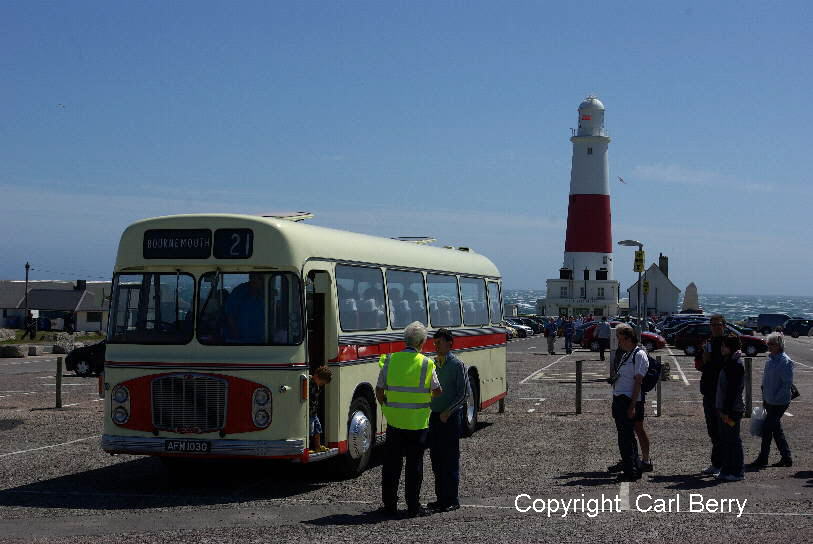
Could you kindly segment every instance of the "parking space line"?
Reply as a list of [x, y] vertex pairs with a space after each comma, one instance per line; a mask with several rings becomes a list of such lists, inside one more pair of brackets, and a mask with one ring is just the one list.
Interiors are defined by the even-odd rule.
[[101, 435], [97, 434], [92, 436], [82, 438], [58, 444], [56, 444], [35, 448], [0, 454], [0, 458], [16, 455], [47, 449], [54, 448], [67, 445], [100, 437]]
[[619, 495], [621, 503], [620, 510], [623, 511], [630, 511], [630, 487], [629, 482], [622, 482], [620, 485], [620, 491]]
[[519, 382], [520, 385], [525, 384], [531, 379], [543, 371], [547, 369], [556, 364], [565, 358], [570, 356], [566, 354], [558, 358], [558, 359], [546, 366], [537, 370]]
[[688, 380], [679, 363], [672, 351], [671, 348], [667, 347], [667, 350], [675, 363], [676, 366], [678, 370], [685, 385], [688, 386], [690, 385]]

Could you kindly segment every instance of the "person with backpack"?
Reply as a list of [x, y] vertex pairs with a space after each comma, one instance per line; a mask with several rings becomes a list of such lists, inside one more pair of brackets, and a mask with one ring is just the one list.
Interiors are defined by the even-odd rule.
[[[641, 400], [636, 403], [636, 409], [634, 421], [634, 429], [637, 440], [640, 447], [641, 457], [640, 468], [641, 472], [652, 472], [654, 469], [650, 455], [650, 440], [647, 432], [644, 426], [645, 412], [646, 394], [654, 388], [660, 378], [661, 366], [657, 360], [653, 359], [647, 354], [649, 364], [647, 373], [642, 381], [641, 390]], [[613, 358], [612, 368], [617, 368], [624, 354], [621, 349], [616, 349], [611, 352], [616, 354]], [[618, 473], [623, 471], [623, 461], [619, 460], [615, 465], [608, 466], [608, 472], [613, 473]], [[640, 346], [636, 349], [644, 350]]]
[[635, 332], [629, 325], [619, 324], [615, 329], [619, 345], [619, 349], [623, 354], [608, 380], [613, 386], [612, 414], [617, 428], [619, 452], [621, 456], [623, 473], [618, 477], [618, 481], [633, 481], [641, 478], [641, 466], [635, 434], [636, 404], [642, 400], [642, 383], [649, 370], [649, 360], [644, 350], [638, 346]]

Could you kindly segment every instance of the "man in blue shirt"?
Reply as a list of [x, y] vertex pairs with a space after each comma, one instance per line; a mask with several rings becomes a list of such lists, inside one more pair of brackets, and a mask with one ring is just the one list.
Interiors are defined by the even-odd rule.
[[572, 340], [575, 330], [573, 321], [571, 317], [567, 317], [564, 321], [562, 326], [565, 340], [565, 349], [567, 354], [572, 353]]
[[243, 283], [234, 288], [226, 301], [225, 308], [227, 319], [227, 341], [232, 343], [251, 344], [265, 344], [265, 312], [264, 289], [264, 275], [260, 273], [250, 273], [248, 282]]
[[558, 328], [553, 318], [549, 318], [548, 322], [545, 325], [545, 334], [547, 341], [548, 354], [555, 355], [555, 342]]
[[452, 353], [453, 335], [448, 329], [442, 328], [434, 334], [434, 343], [438, 354], [435, 359], [438, 378], [442, 391], [440, 395], [432, 398], [429, 431], [430, 457], [435, 478], [435, 489], [437, 500], [426, 505], [431, 509], [441, 513], [459, 509], [459, 478], [460, 450], [459, 443], [462, 432], [465, 402], [469, 386], [467, 373], [463, 362]]

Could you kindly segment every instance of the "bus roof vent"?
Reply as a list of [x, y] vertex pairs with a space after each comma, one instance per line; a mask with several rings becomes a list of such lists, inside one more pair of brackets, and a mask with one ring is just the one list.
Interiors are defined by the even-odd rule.
[[466, 252], [470, 252], [471, 250], [470, 248], [466, 247], [458, 247], [457, 249], [460, 251]]
[[286, 212], [274, 213], [262, 214], [262, 217], [275, 218], [280, 219], [284, 219], [296, 222], [312, 219], [315, 215], [311, 212], [299, 211], [297, 212]]
[[424, 236], [401, 236], [392, 238], [392, 239], [401, 241], [414, 243], [420, 245], [427, 245], [432, 243], [436, 241], [436, 238]]

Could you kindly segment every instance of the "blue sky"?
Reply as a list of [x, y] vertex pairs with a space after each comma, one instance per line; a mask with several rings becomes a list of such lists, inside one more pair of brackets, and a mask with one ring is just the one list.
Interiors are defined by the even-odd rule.
[[[205, 211], [254, 213], [284, 210], [312, 210], [316, 224], [389, 236], [431, 234], [443, 244], [471, 246], [497, 263], [508, 287], [542, 287], [562, 264], [571, 157], [570, 130], [577, 122], [576, 107], [587, 94], [596, 93], [607, 107], [614, 239], [635, 238], [644, 242], [651, 263], [661, 251], [670, 257], [670, 276], [681, 289], [694, 280], [701, 293], [811, 294], [808, 277], [813, 265], [810, 129], [813, 123], [810, 32], [813, 9], [805, 2], [582, 3], [578, 2], [7, 2], [0, 3], [0, 231], [4, 233], [0, 279], [22, 278], [26, 259], [37, 269], [33, 278], [110, 277], [119, 233], [132, 221], [154, 215]], [[624, 289], [633, 281], [631, 250], [618, 247], [615, 272]]]

